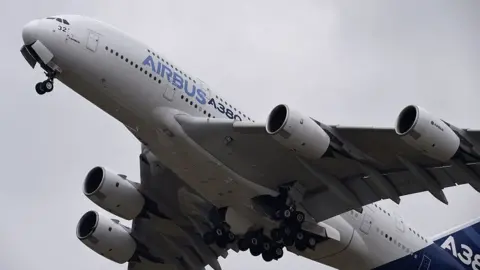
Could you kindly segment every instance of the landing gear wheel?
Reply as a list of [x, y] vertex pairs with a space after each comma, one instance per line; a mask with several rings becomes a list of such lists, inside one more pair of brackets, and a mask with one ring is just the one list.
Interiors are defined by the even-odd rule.
[[239, 250], [244, 251], [248, 250], [249, 246], [249, 244], [247, 240], [243, 238], [238, 240], [238, 244]]
[[263, 248], [264, 252], [269, 252], [271, 249], [271, 244], [268, 242], [264, 242], [263, 244]]
[[305, 251], [307, 247], [307, 244], [306, 243], [302, 241], [303, 242], [296, 242], [295, 244], [295, 248], [300, 251]]
[[307, 247], [313, 250], [314, 250], [317, 243], [316, 239], [314, 237], [310, 236], [311, 237], [307, 237], [307, 242], [306, 240]]
[[272, 229], [272, 230], [270, 234], [273, 241], [278, 242], [282, 240], [283, 236], [283, 235], [280, 229], [276, 228]]
[[222, 237], [224, 233], [223, 229], [218, 227], [215, 229], [215, 233], [216, 237]]
[[295, 241], [298, 242], [296, 241], [300, 242], [303, 242], [305, 238], [305, 234], [301, 231], [299, 232], [297, 232]]
[[203, 236], [204, 242], [208, 245], [210, 245], [214, 243], [215, 241], [215, 235], [211, 232], [206, 232]]
[[292, 230], [289, 226], [286, 226], [282, 228], [283, 233], [284, 237], [288, 237], [293, 235], [293, 231]]
[[293, 237], [291, 236], [287, 236], [289, 237], [286, 237], [283, 239], [285, 246], [290, 246], [294, 245], [294, 241], [295, 242]]
[[36, 84], [35, 89], [37, 93], [37, 94], [42, 95], [46, 93], [46, 92], [43, 87], [43, 83], [40, 82]]
[[53, 90], [54, 86], [53, 85], [53, 81], [49, 79], [45, 81], [42, 84], [42, 86], [45, 92], [51, 92]]
[[257, 257], [255, 256], [259, 256], [261, 254], [261, 250], [257, 247], [253, 248], [251, 246], [250, 251], [251, 255]]
[[259, 241], [260, 242], [258, 238], [256, 237], [252, 237], [250, 240], [250, 249], [259, 249], [260, 251], [260, 245]]
[[262, 254], [262, 258], [267, 262], [269, 262], [273, 260], [273, 257], [271, 253], [269, 252], [263, 252]]
[[307, 245], [304, 232], [300, 231], [301, 232], [297, 232], [295, 236], [295, 247], [300, 251], [304, 251], [307, 247]]
[[299, 224], [303, 223], [304, 219], [305, 221], [305, 217], [304, 213], [303, 213], [299, 211], [295, 211], [294, 213], [295, 221]]
[[228, 242], [226, 241], [228, 240], [223, 237], [219, 237], [216, 239], [216, 243], [218, 247], [222, 248], [222, 249], [227, 247]]
[[235, 242], [236, 238], [235, 234], [233, 234], [233, 233], [229, 231], [227, 234], [228, 243], [232, 243]]
[[274, 251], [275, 257], [273, 257], [277, 260], [281, 258], [282, 256], [283, 258], [283, 249], [279, 247], [276, 247]]

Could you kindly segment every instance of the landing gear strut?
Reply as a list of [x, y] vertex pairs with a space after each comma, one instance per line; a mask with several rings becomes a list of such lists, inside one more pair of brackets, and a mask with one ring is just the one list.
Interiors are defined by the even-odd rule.
[[53, 81], [54, 83], [55, 73], [56, 72], [46, 72], [45, 74], [47, 75], [48, 79], [42, 82], [37, 83], [35, 87], [36, 92], [40, 95], [42, 95], [53, 90], [54, 86]]

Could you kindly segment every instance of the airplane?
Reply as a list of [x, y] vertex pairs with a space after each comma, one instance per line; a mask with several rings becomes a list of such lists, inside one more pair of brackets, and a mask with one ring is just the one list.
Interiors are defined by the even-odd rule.
[[[89, 211], [80, 218], [77, 227], [77, 238], [95, 252], [117, 263], [128, 263], [128, 269], [203, 269], [207, 264], [216, 270], [220, 269], [217, 259], [228, 251], [247, 251], [268, 261], [281, 259], [285, 250], [315, 261], [340, 269], [480, 269], [479, 218], [431, 238], [423, 236], [400, 217], [376, 202], [389, 199], [399, 204], [402, 196], [426, 191], [441, 202], [448, 204], [443, 188], [467, 184], [480, 192], [480, 168], [479, 131], [459, 128], [437, 117], [418, 105], [408, 105], [399, 112], [394, 128], [352, 127], [325, 124], [284, 104], [275, 105], [264, 121], [257, 122], [244, 111], [209, 88], [206, 83], [188, 73], [158, 52], [115, 27], [95, 19], [77, 15], [59, 15], [34, 20], [26, 24], [22, 31], [23, 45], [20, 50], [27, 63], [34, 69], [38, 63], [48, 79], [35, 85], [36, 93], [43, 95], [53, 91], [55, 81], [59, 81], [124, 125], [142, 145], [140, 184], [100, 165], [89, 171], [84, 181], [83, 192], [93, 202], [110, 213], [132, 222], [132, 229], [95, 211]], [[171, 173], [165, 178], [157, 169], [166, 167]]]

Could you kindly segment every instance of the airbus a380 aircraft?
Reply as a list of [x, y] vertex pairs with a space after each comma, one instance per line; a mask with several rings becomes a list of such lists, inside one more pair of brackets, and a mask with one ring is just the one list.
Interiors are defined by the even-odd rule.
[[284, 248], [301, 256], [341, 269], [480, 269], [479, 223], [475, 220], [431, 239], [423, 236], [396, 215], [375, 203], [388, 198], [399, 204], [401, 196], [426, 191], [442, 202], [448, 203], [442, 189], [467, 183], [480, 192], [480, 132], [461, 129], [434, 116], [419, 106], [409, 105], [400, 112], [394, 129], [330, 126], [304, 115], [284, 104], [274, 107], [265, 122], [256, 123], [246, 113], [214, 92], [204, 83], [168, 60], [161, 54], [112, 26], [93, 19], [75, 15], [63, 15], [34, 20], [24, 27], [22, 54], [33, 69], [38, 63], [46, 73], [47, 80], [36, 85], [36, 92], [42, 95], [53, 90], [54, 81], [58, 80], [125, 125], [142, 144], [140, 183], [132, 182], [125, 176], [97, 166], [88, 173], [84, 182], [84, 194], [102, 208], [122, 218], [134, 221], [131, 229], [94, 211], [86, 212], [77, 225], [77, 237], [92, 250], [113, 261], [120, 263], [129, 262], [129, 269], [202, 269], [207, 265], [219, 270], [218, 256], [226, 256], [226, 250], [245, 251], [268, 261], [282, 257]]

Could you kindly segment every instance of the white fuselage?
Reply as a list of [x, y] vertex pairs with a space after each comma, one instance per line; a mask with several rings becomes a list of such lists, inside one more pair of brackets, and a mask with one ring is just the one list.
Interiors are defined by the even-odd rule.
[[[185, 135], [174, 117], [182, 114], [210, 118], [223, 118], [252, 121], [243, 111], [213, 92], [202, 82], [184, 71], [151, 48], [109, 25], [85, 17], [68, 15], [59, 17], [67, 18], [70, 24], [64, 29], [58, 29], [58, 23], [53, 20], [42, 20], [36, 25], [44, 31], [37, 37], [54, 55], [54, 63], [63, 70], [57, 78], [76, 92], [122, 123], [157, 156], [162, 163], [173, 171], [189, 185], [218, 207], [229, 206], [239, 209], [251, 198], [257, 195], [256, 186], [241, 184], [244, 179], [200, 148]], [[320, 243], [315, 252], [317, 261], [342, 269], [370, 269], [404, 256], [415, 256], [414, 252], [432, 243], [415, 233], [396, 216], [373, 204], [365, 207], [362, 214], [352, 211], [332, 218], [324, 222], [340, 232], [341, 240], [339, 244], [329, 241]]]

